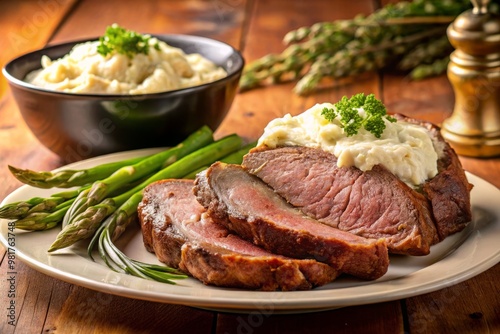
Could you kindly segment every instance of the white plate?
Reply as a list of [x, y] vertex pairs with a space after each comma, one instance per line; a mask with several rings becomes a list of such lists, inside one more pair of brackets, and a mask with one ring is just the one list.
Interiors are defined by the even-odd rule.
[[[470, 278], [488, 269], [500, 261], [500, 190], [474, 175], [466, 174], [475, 186], [472, 191], [473, 221], [465, 230], [448, 238], [431, 249], [431, 254], [423, 257], [391, 256], [391, 263], [388, 272], [380, 279], [368, 282], [345, 278], [341, 278], [325, 286], [310, 291], [266, 292], [219, 288], [206, 286], [191, 278], [177, 281], [176, 285], [165, 284], [114, 272], [101, 263], [93, 262], [86, 257], [86, 245], [82, 244], [51, 255], [46, 252], [60, 228], [40, 232], [25, 232], [16, 230], [9, 240], [7, 221], [0, 221], [1, 229], [0, 240], [5, 247], [14, 246], [16, 260], [19, 259], [35, 269], [50, 276], [78, 285], [107, 293], [133, 298], [166, 303], [179, 304], [202, 308], [235, 312], [298, 313], [395, 300], [422, 294], [448, 287]], [[119, 245], [130, 257], [157, 264], [156, 258], [145, 250], [139, 228], [135, 226], [120, 239]], [[107, 155], [66, 166], [74, 168], [85, 168], [99, 164], [151, 153], [158, 149], [151, 149]], [[40, 196], [46, 197], [56, 191], [23, 186], [6, 197], [2, 204]]]

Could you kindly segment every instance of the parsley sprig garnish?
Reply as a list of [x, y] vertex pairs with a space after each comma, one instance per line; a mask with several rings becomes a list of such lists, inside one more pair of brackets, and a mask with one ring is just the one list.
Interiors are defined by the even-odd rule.
[[[350, 99], [345, 96], [338, 102], [334, 104], [334, 108], [324, 108], [321, 113], [328, 121], [332, 122], [335, 118], [339, 117], [341, 125], [340, 124], [347, 136], [352, 136], [358, 133], [359, 129], [362, 128], [372, 133], [376, 138], [380, 138], [386, 127], [384, 120], [384, 118], [391, 122], [396, 122], [396, 119], [388, 115], [386, 108], [383, 103], [375, 98], [374, 93], [366, 96], [362, 93], [352, 96]], [[363, 117], [358, 110], [362, 107], [366, 114]]]
[[[106, 56], [115, 52], [126, 55], [131, 58], [136, 54], [142, 53], [148, 55], [150, 44], [149, 46], [150, 35], [143, 35], [133, 31], [125, 29], [116, 24], [107, 27], [105, 34], [98, 39], [100, 43], [97, 48], [98, 53], [104, 56]], [[160, 49], [158, 42], [153, 47], [158, 50]]]

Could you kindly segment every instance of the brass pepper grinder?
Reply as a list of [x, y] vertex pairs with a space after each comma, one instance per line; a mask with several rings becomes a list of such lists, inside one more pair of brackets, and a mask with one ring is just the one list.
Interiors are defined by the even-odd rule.
[[458, 16], [448, 28], [447, 32], [449, 40], [456, 50], [450, 55], [450, 62], [448, 66], [448, 77], [453, 87], [455, 94], [455, 105], [452, 115], [443, 121], [441, 132], [443, 136], [455, 150], [460, 155], [475, 157], [492, 157], [500, 155], [500, 17], [489, 12], [488, 5], [490, 1], [486, 0], [471, 1], [474, 7]]

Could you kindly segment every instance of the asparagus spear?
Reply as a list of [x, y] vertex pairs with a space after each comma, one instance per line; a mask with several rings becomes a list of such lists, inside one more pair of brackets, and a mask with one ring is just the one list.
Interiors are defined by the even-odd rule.
[[220, 161], [225, 163], [232, 164], [241, 164], [242, 161], [244, 156], [245, 155], [253, 148], [256, 146], [257, 142], [256, 141], [248, 143], [235, 152], [232, 153], [227, 155], [220, 159]]
[[35, 171], [27, 169], [22, 169], [9, 165], [8, 167], [13, 176], [25, 184], [40, 188], [44, 188], [46, 189], [55, 187], [66, 188], [85, 185], [107, 177], [121, 167], [132, 165], [146, 158], [147, 157], [135, 157], [126, 160], [99, 165], [92, 168], [80, 170], [63, 170], [55, 172], [45, 171]]
[[[122, 167], [105, 179], [94, 182], [89, 190], [84, 192], [80, 193], [77, 199], [66, 215], [64, 223], [65, 226], [71, 223], [79, 214], [84, 213], [86, 209], [99, 203], [118, 189], [129, 183], [160, 170], [166, 164], [170, 164], [188, 154], [200, 148], [213, 141], [213, 132], [206, 126], [203, 127], [186, 138], [183, 142], [172, 148], [151, 156], [132, 165]], [[99, 212], [106, 211], [102, 208]]]
[[14, 222], [16, 228], [25, 230], [36, 231], [45, 230], [50, 229], [58, 225], [62, 221], [64, 216], [74, 199], [72, 199], [58, 205], [52, 212], [37, 212], [31, 213], [25, 217]]
[[26, 216], [30, 211], [34, 207], [42, 205], [48, 208], [52, 205], [58, 205], [54, 202], [58, 201], [51, 198], [50, 199], [38, 197], [34, 197], [28, 200], [11, 203], [8, 203], [0, 208], [0, 218], [9, 219], [18, 219]]
[[30, 214], [37, 212], [42, 212], [49, 213], [51, 212], [60, 205], [67, 201], [76, 197], [79, 193], [85, 189], [85, 187], [77, 189], [54, 194], [47, 198], [38, 197], [34, 197], [30, 199], [7, 204], [1, 207], [0, 208], [0, 218], [9, 219], [20, 219], [24, 218]]
[[414, 68], [410, 73], [410, 77], [414, 79], [420, 79], [441, 73], [446, 71], [450, 58], [447, 56], [443, 58], [435, 60], [435, 61], [429, 64], [422, 64]]
[[[247, 144], [237, 151], [230, 154], [220, 159], [221, 162], [223, 162], [231, 164], [241, 164], [244, 155], [248, 153], [250, 149], [254, 148], [256, 146], [257, 142], [252, 142], [248, 144]], [[190, 173], [186, 174], [183, 178], [186, 179], [194, 179], [198, 173], [208, 168], [209, 164], [204, 166], [199, 168]]]
[[187, 155], [158, 172], [147, 179], [140, 184], [124, 193], [111, 198], [107, 198], [105, 202], [89, 207], [84, 211], [76, 215], [75, 220], [64, 227], [58, 235], [48, 251], [50, 252], [67, 247], [82, 239], [86, 238], [94, 234], [103, 220], [120, 207], [119, 213], [125, 213], [127, 217], [136, 212], [137, 206], [142, 198], [142, 191], [146, 186], [155, 181], [168, 178], [180, 178], [188, 172], [195, 170], [228, 154], [240, 148], [242, 140], [238, 135], [230, 135], [197, 150]]
[[19, 229], [36, 231], [50, 229], [62, 222], [63, 218], [73, 202], [74, 202], [78, 194], [89, 187], [80, 187], [80, 188], [57, 193], [48, 198], [34, 197], [28, 200], [7, 204], [0, 208], [0, 218], [9, 219], [14, 219], [15, 227]]

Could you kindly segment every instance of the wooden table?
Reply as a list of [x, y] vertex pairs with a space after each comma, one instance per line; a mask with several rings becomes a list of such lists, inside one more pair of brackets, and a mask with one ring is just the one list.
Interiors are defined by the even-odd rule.
[[[431, 293], [407, 299], [308, 314], [288, 315], [269, 315], [250, 326], [241, 326], [252, 322], [248, 315], [220, 313], [183, 306], [142, 301], [110, 295], [69, 284], [42, 274], [17, 261], [17, 281], [15, 299], [8, 297], [6, 251], [2, 249], [0, 304], [0, 333], [330, 333], [334, 332], [357, 333], [487, 333], [500, 332], [500, 265], [462, 283]], [[381, 1], [363, 0], [314, 1], [264, 0], [163, 1], [33, 0], [18, 2], [0, 1], [0, 65], [20, 54], [49, 44], [100, 35], [109, 24], [116, 23], [137, 31], [155, 33], [182, 33], [206, 36], [224, 41], [241, 50], [248, 61], [283, 49], [282, 38], [288, 30], [320, 21], [349, 18], [359, 13], [371, 13]], [[239, 94], [228, 116], [217, 132], [218, 136], [236, 132], [248, 139], [257, 139], [267, 121], [287, 113], [298, 114], [317, 102], [334, 102], [344, 95], [351, 95], [359, 92], [374, 93], [383, 99], [389, 110], [438, 123], [451, 113], [454, 101], [449, 82], [445, 76], [418, 82], [411, 82], [403, 75], [370, 73], [358, 77], [346, 84], [306, 97], [292, 95], [292, 83]], [[59, 158], [38, 143], [22, 120], [12, 96], [3, 83], [0, 87], [0, 161], [0, 199], [22, 185], [8, 173], [7, 165], [48, 171], [63, 164]], [[500, 159], [478, 159], [461, 157], [464, 168], [500, 188]], [[8, 324], [6, 306], [15, 300], [17, 311], [16, 327]]]

